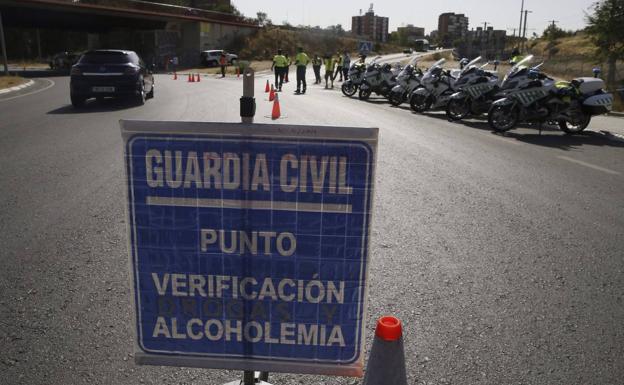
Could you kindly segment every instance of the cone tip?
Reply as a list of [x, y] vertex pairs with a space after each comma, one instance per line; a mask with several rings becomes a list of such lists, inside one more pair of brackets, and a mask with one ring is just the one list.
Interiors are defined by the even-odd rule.
[[377, 337], [387, 341], [394, 341], [399, 340], [402, 336], [402, 326], [401, 321], [397, 318], [393, 316], [384, 316], [379, 319], [377, 324], [375, 333]]

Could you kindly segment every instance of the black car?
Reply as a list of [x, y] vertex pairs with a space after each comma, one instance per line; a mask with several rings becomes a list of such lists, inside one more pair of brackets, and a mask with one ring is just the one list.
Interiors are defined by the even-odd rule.
[[143, 104], [147, 98], [154, 98], [154, 80], [152, 68], [148, 68], [135, 52], [123, 50], [93, 50], [85, 52], [71, 70], [70, 92], [71, 102], [74, 107], [78, 108], [84, 105], [86, 99], [94, 97], [98, 98], [109, 97], [129, 97], [139, 104]]

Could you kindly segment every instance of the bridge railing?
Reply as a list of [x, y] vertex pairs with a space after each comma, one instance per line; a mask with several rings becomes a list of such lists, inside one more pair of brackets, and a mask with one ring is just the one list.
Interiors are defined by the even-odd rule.
[[155, 13], [165, 15], [190, 17], [203, 19], [255, 25], [257, 23], [252, 19], [228, 13], [186, 7], [166, 4], [159, 4], [136, 0], [49, 0], [50, 3], [64, 4], [82, 7], [89, 7], [89, 6], [116, 10], [123, 9], [134, 11]]

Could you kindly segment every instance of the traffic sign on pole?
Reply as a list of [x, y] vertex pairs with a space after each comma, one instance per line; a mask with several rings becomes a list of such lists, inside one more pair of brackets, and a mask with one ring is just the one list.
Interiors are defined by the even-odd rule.
[[135, 309], [136, 362], [145, 364], [354, 376], [362, 376], [363, 328], [369, 254], [369, 239], [378, 129], [330, 127], [212, 123], [121, 121], [127, 176], [129, 248]]
[[370, 53], [373, 49], [373, 43], [370, 41], [359, 41], [358, 46], [358, 51], [361, 53]]

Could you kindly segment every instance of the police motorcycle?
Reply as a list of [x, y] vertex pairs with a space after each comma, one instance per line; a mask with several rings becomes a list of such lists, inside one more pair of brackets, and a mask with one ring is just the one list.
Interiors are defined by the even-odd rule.
[[608, 113], [612, 109], [613, 95], [605, 91], [605, 85], [602, 79], [589, 77], [577, 78], [569, 82], [558, 82], [539, 71], [542, 64], [532, 68], [526, 66], [531, 60], [533, 56], [529, 56], [517, 64], [522, 64], [506, 77], [501, 86], [505, 89], [512, 89], [507, 92], [505, 97], [495, 101], [492, 105], [488, 114], [488, 122], [495, 131], [502, 132], [513, 129], [521, 122], [532, 122], [542, 124], [558, 125], [561, 130], [568, 134], [580, 133], [589, 125], [592, 116]]
[[[364, 75], [366, 71], [366, 64], [359, 60], [351, 64], [348, 74], [348, 79], [342, 84], [341, 89], [344, 95], [350, 97], [354, 95], [358, 90], [362, 83], [364, 79]], [[379, 56], [373, 59], [373, 63], [381, 57]]]
[[493, 101], [497, 99], [498, 94], [500, 90], [498, 86], [499, 80], [497, 75], [484, 69], [489, 63], [479, 66], [476, 65], [482, 60], [481, 55], [464, 66], [455, 84], [455, 88], [458, 92], [454, 93], [451, 97], [447, 105], [446, 110], [447, 117], [451, 120], [460, 120], [473, 115], [479, 115], [483, 113], [487, 113]]
[[368, 66], [364, 75], [364, 79], [360, 87], [358, 96], [360, 100], [367, 100], [374, 91], [377, 95], [387, 96], [397, 83], [396, 76], [401, 69], [400, 67], [394, 68], [388, 63], [380, 64], [375, 61]]
[[418, 57], [414, 57], [409, 63], [397, 76], [397, 85], [394, 86], [388, 96], [390, 103], [395, 106], [398, 106], [407, 100], [412, 91], [421, 86], [421, 79], [424, 73], [416, 65]]
[[410, 96], [410, 105], [413, 110], [421, 113], [431, 109], [439, 109], [445, 107], [450, 99], [451, 95], [455, 93], [455, 83], [456, 79], [449, 70], [444, 70], [442, 66], [447, 60], [441, 59], [430, 67], [424, 74], [421, 81], [423, 87], [415, 89]]

